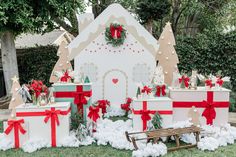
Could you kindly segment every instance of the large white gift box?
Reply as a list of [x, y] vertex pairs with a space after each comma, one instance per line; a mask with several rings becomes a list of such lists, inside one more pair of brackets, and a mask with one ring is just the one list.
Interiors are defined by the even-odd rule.
[[50, 142], [52, 147], [56, 147], [58, 142], [59, 143], [63, 143], [62, 142], [65, 138], [69, 136], [70, 124], [70, 114], [71, 109], [70, 106], [70, 102], [58, 102], [53, 104], [44, 106], [36, 106], [32, 104], [28, 104], [22, 105], [16, 107], [16, 116], [20, 118], [24, 119], [25, 122], [29, 124], [29, 139], [34, 141], [35, 140], [44, 140]]
[[226, 124], [228, 121], [229, 104], [229, 100], [230, 90], [223, 88], [220, 90], [215, 88], [207, 89], [204, 87], [199, 87], [195, 90], [183, 89], [176, 89], [170, 88], [170, 97], [173, 101], [173, 120], [176, 121], [181, 121], [188, 120], [189, 118], [189, 112], [193, 105], [194, 106], [195, 106], [197, 110], [200, 114], [199, 120], [201, 125], [206, 125], [204, 124], [218, 126]]
[[29, 135], [28, 123], [23, 120], [25, 119], [11, 119], [13, 120], [4, 121], [3, 123], [4, 133], [4, 137], [7, 138], [5, 139], [10, 141], [14, 144], [14, 148], [19, 148], [21, 147], [28, 141]]
[[157, 98], [147, 98], [149, 99], [141, 98], [138, 99], [134, 98], [132, 104], [133, 123], [133, 127], [134, 129], [139, 131], [143, 131], [147, 130], [147, 126], [149, 121], [151, 121], [152, 117], [154, 116], [156, 112], [158, 112], [162, 118], [162, 127], [164, 128], [169, 127], [172, 123], [172, 101], [170, 98], [166, 97], [161, 97]]

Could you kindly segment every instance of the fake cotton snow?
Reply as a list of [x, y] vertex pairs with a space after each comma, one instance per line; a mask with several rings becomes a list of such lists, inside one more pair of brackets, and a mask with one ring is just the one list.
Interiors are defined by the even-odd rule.
[[124, 116], [125, 115], [125, 111], [123, 110], [119, 107], [116, 106], [118, 105], [114, 105], [110, 104], [112, 105], [107, 108], [107, 113], [105, 115], [106, 118], [117, 116]]
[[218, 140], [212, 137], [205, 137], [201, 139], [200, 142], [199, 141], [197, 145], [198, 149], [205, 151], [203, 150], [206, 150], [213, 151], [217, 149], [219, 147], [219, 143]]
[[2, 133], [0, 133], [0, 150], [4, 150], [3, 151], [13, 148], [14, 145], [13, 141], [9, 140], [6, 138], [5, 139], [5, 135]]
[[149, 143], [146, 145], [147, 146], [143, 148], [135, 151], [133, 151], [132, 156], [135, 157], [155, 157], [162, 156], [166, 154], [167, 154], [167, 149], [166, 145], [160, 142], [159, 144], [153, 144]]

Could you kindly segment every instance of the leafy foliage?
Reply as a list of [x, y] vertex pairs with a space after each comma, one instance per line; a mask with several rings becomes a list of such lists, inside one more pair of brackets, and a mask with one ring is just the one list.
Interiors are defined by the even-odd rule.
[[25, 32], [35, 32], [40, 33], [50, 31], [59, 26], [65, 27], [66, 30], [67, 26], [69, 29], [69, 25], [64, 22], [64, 18], [67, 18], [77, 32], [78, 25], [76, 15], [80, 11], [84, 10], [83, 0], [69, 0], [65, 1], [57, 0], [42, 0], [38, 1], [30, 0], [2, 0], [0, 4], [0, 32], [9, 31], [14, 32], [15, 35]]
[[27, 83], [31, 80], [33, 79], [42, 80], [48, 87], [49, 85], [49, 78], [52, 70], [58, 58], [57, 54], [56, 56], [57, 51], [57, 47], [52, 46], [48, 46], [46, 47], [40, 47], [25, 49], [19, 50], [17, 53], [18, 66], [19, 70], [20, 80], [21, 83]]
[[137, 0], [137, 5], [136, 12], [140, 18], [143, 23], [147, 23], [150, 20], [158, 20], [162, 19], [169, 13], [171, 4], [170, 3], [168, 0]]

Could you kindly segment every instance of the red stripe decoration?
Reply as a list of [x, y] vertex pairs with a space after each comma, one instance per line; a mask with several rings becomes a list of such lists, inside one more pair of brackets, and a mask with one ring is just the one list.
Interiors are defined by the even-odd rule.
[[147, 123], [150, 119], [151, 121], [151, 117], [150, 114], [155, 114], [157, 112], [161, 115], [171, 115], [174, 113], [170, 110], [161, 110], [163, 111], [149, 110], [147, 108], [147, 101], [143, 101], [143, 109], [141, 110], [136, 110], [132, 109], [132, 112], [135, 114], [140, 114], [141, 116], [141, 117], [143, 124], [143, 130], [144, 132], [147, 128]]
[[214, 95], [213, 91], [207, 91], [207, 100], [205, 100], [197, 102], [178, 102], [174, 101], [173, 103], [173, 107], [176, 108], [192, 108], [190, 107], [194, 106], [198, 108], [205, 108], [202, 115], [203, 116], [206, 118], [207, 124], [212, 125], [214, 120], [216, 116], [215, 108], [228, 108], [229, 106], [229, 102], [225, 101], [214, 101]]
[[45, 116], [44, 121], [44, 123], [48, 123], [49, 119], [51, 119], [51, 143], [52, 147], [56, 147], [56, 126], [59, 126], [60, 124], [58, 116], [61, 115], [67, 115], [69, 112], [70, 114], [71, 108], [70, 108], [67, 110], [66, 111], [56, 110], [55, 107], [51, 107], [53, 108], [50, 108], [50, 110], [46, 110], [43, 112], [17, 112], [16, 115], [17, 117], [21, 117], [38, 116]]
[[92, 95], [92, 91], [83, 91], [83, 86], [81, 85], [77, 85], [76, 87], [76, 91], [68, 91], [54, 92], [54, 97], [57, 98], [74, 98], [74, 104], [77, 105], [78, 113], [84, 114], [83, 113], [83, 105], [86, 105], [88, 103], [86, 97], [91, 97]]
[[4, 132], [7, 136], [13, 129], [14, 131], [14, 142], [15, 148], [19, 148], [20, 146], [19, 131], [21, 134], [25, 134], [26, 132], [26, 130], [22, 127], [21, 123], [22, 124], [24, 123], [24, 119], [19, 119], [21, 120], [8, 120], [8, 126]]

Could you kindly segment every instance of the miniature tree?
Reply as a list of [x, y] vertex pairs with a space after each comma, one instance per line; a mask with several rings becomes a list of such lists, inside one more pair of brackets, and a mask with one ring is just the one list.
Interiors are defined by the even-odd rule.
[[85, 83], [90, 83], [89, 77], [87, 76], [86, 75], [84, 82]]
[[162, 118], [158, 112], [157, 111], [152, 119], [152, 123], [155, 129], [160, 129], [162, 124]]
[[50, 77], [50, 82], [53, 83], [57, 82], [59, 79], [55, 74], [55, 72], [61, 71], [65, 71], [65, 72], [70, 69], [71, 70], [72, 70], [72, 66], [68, 57], [69, 56], [69, 52], [67, 46], [66, 48], [67, 44], [64, 41], [60, 44], [57, 54], [59, 57], [59, 58], [57, 62], [54, 67]]
[[140, 87], [138, 87], [136, 95], [137, 99], [139, 96], [140, 94], [141, 96], [141, 91]]
[[12, 94], [12, 98], [9, 105], [9, 109], [13, 110], [12, 111], [11, 116], [13, 119], [15, 116], [15, 107], [24, 103], [22, 98], [18, 91], [19, 91], [21, 87], [18, 81], [20, 79], [15, 76], [12, 79], [13, 83], [12, 84], [11, 92]]
[[171, 27], [171, 23], [169, 22], [167, 22], [165, 27], [160, 37], [159, 42], [159, 48], [157, 56], [158, 61], [159, 59], [158, 65], [163, 67], [163, 69], [165, 76], [165, 83], [169, 85], [171, 85], [173, 76], [173, 72], [174, 72], [179, 62], [178, 57], [175, 50], [174, 45], [175, 47], [175, 40], [173, 32]]

